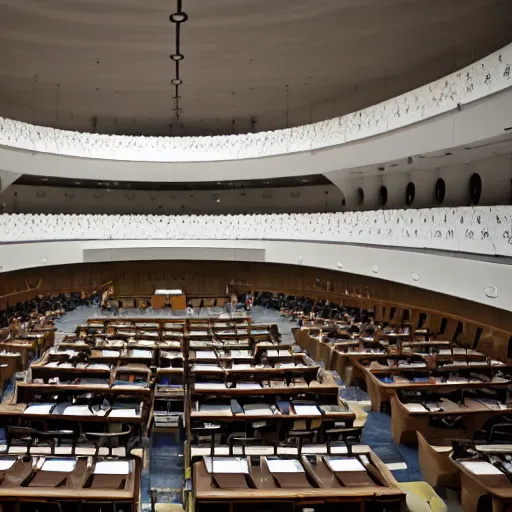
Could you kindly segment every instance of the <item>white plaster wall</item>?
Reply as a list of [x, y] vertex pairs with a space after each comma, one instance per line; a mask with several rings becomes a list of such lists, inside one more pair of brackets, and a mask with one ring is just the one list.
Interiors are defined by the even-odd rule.
[[0, 145], [0, 169], [11, 172], [37, 175], [120, 181], [156, 181], [163, 182], [224, 181], [324, 174], [335, 184], [346, 178], [350, 170], [363, 166], [370, 166], [414, 156], [477, 143], [506, 134], [505, 129], [511, 125], [512, 113], [512, 87], [492, 95], [480, 101], [466, 105], [461, 111], [453, 110], [448, 113], [367, 139], [324, 148], [260, 158], [203, 162], [143, 162], [69, 157], [34, 151], [13, 150], [9, 147]]
[[[354, 113], [316, 123], [278, 131], [239, 135], [211, 137], [153, 137], [115, 136], [80, 133], [35, 126], [20, 122], [0, 118], [0, 144], [14, 148], [72, 156], [91, 158], [138, 161], [181, 162], [237, 160], [315, 150], [368, 138], [440, 115], [508, 88], [512, 83], [512, 43], [502, 49], [463, 69], [420, 88]], [[462, 127], [460, 135], [463, 139], [470, 133], [471, 129]]]
[[[0, 263], [2, 272], [45, 266], [87, 262], [145, 260], [206, 260], [239, 261], [256, 261], [307, 266], [342, 271], [359, 275], [369, 276], [418, 287], [478, 302], [507, 310], [512, 310], [512, 270], [509, 265], [456, 257], [449, 254], [443, 255], [420, 252], [414, 253], [386, 248], [371, 248], [338, 244], [328, 244], [297, 241], [197, 240], [192, 241], [180, 240], [157, 241], [153, 240], [137, 240], [107, 241], [92, 241], [45, 242], [6, 244], [0, 246]], [[494, 287], [497, 295], [493, 298], [487, 295], [485, 290]], [[411, 277], [414, 273], [420, 275], [417, 282]]]
[[137, 215], [40, 215], [25, 214], [13, 215], [4, 214], [0, 216], [0, 240], [8, 242], [79, 240], [122, 240], [137, 239], [170, 240], [266, 240], [319, 241], [326, 243], [345, 243], [408, 248], [431, 249], [508, 257], [512, 257], [512, 206], [480, 207], [395, 210], [315, 214], [230, 215], [175, 216]]
[[[505, 154], [474, 161], [467, 164], [456, 163], [429, 169], [415, 169], [414, 160], [408, 169], [394, 172], [388, 169], [383, 173], [375, 169], [372, 173], [361, 176], [357, 174], [357, 169], [352, 171], [350, 176], [336, 183], [348, 199], [347, 204], [347, 209], [359, 210], [409, 208], [418, 208], [442, 206], [466, 206], [470, 204], [469, 195], [469, 180], [473, 173], [479, 174], [482, 180], [482, 193], [478, 205], [506, 205], [511, 203], [512, 181], [512, 154]], [[436, 203], [434, 192], [437, 178], [442, 178], [446, 185], [446, 195], [442, 204]], [[405, 200], [405, 189], [409, 182], [415, 183], [415, 198], [411, 206], [407, 206]], [[382, 185], [386, 186], [388, 191], [388, 203], [382, 207], [379, 202], [379, 190]], [[365, 201], [361, 207], [358, 203], [357, 190], [360, 186], [365, 191]]]

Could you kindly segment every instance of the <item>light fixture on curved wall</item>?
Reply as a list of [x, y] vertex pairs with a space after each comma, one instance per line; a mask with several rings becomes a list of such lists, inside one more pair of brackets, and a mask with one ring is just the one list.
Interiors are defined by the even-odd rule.
[[42, 257], [41, 260], [43, 264], [47, 264], [48, 260], [47, 257]]
[[339, 268], [343, 268], [343, 264], [341, 262], [337, 262], [337, 267]]
[[490, 298], [497, 298], [498, 296], [498, 291], [497, 287], [493, 286], [489, 286], [484, 289], [484, 291], [486, 296]]
[[411, 276], [414, 281], [419, 281], [420, 279], [420, 275], [421, 274], [415, 272], [411, 273]]
[[442, 178], [438, 178], [435, 185], [435, 192], [434, 190], [435, 199], [438, 204], [442, 204], [445, 198], [446, 192], [446, 186], [445, 182]]
[[372, 272], [374, 273], [378, 273], [379, 271], [379, 267], [376, 265], [375, 264], [372, 268]]
[[405, 198], [406, 205], [410, 206], [414, 202], [415, 196], [415, 186], [413, 182], [409, 182], [406, 187]]

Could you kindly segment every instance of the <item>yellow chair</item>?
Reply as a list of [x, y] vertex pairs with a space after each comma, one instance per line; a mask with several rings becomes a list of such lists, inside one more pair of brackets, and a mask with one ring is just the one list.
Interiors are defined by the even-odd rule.
[[399, 483], [399, 487], [406, 495], [406, 504], [408, 512], [447, 512], [447, 507], [443, 500], [437, 495], [432, 487], [428, 483], [421, 481], [417, 482]]

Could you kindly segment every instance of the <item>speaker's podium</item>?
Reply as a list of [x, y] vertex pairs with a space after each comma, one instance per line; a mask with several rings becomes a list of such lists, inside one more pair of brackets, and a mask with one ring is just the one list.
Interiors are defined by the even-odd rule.
[[171, 304], [173, 310], [185, 310], [187, 306], [186, 297], [182, 290], [178, 289], [156, 289], [153, 294], [151, 298], [151, 305], [153, 309], [162, 309], [170, 304]]

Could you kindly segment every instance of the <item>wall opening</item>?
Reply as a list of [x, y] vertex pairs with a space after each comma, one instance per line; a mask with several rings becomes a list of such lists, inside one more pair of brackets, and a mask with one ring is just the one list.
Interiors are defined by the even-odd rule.
[[478, 173], [474, 173], [471, 177], [469, 183], [470, 205], [477, 205], [480, 199], [482, 191], [482, 181], [480, 176]]
[[413, 182], [409, 182], [406, 187], [405, 197], [405, 201], [408, 206], [412, 205], [414, 201], [415, 197], [415, 186]]
[[442, 318], [440, 325], [439, 334], [441, 335], [445, 333], [447, 327], [448, 319], [444, 318]]
[[442, 204], [445, 198], [446, 192], [446, 186], [445, 181], [441, 178], [440, 178], [436, 181], [435, 188], [435, 199], [438, 204]]
[[386, 187], [385, 186], [381, 186], [379, 193], [379, 203], [382, 207], [383, 206], [387, 203], [388, 197], [388, 192]]
[[508, 344], [508, 351], [507, 355], [508, 359], [512, 359], [512, 335], [509, 339]]
[[358, 205], [360, 205], [360, 206], [364, 204], [364, 191], [362, 188], [358, 188], [357, 192], [358, 198]]

